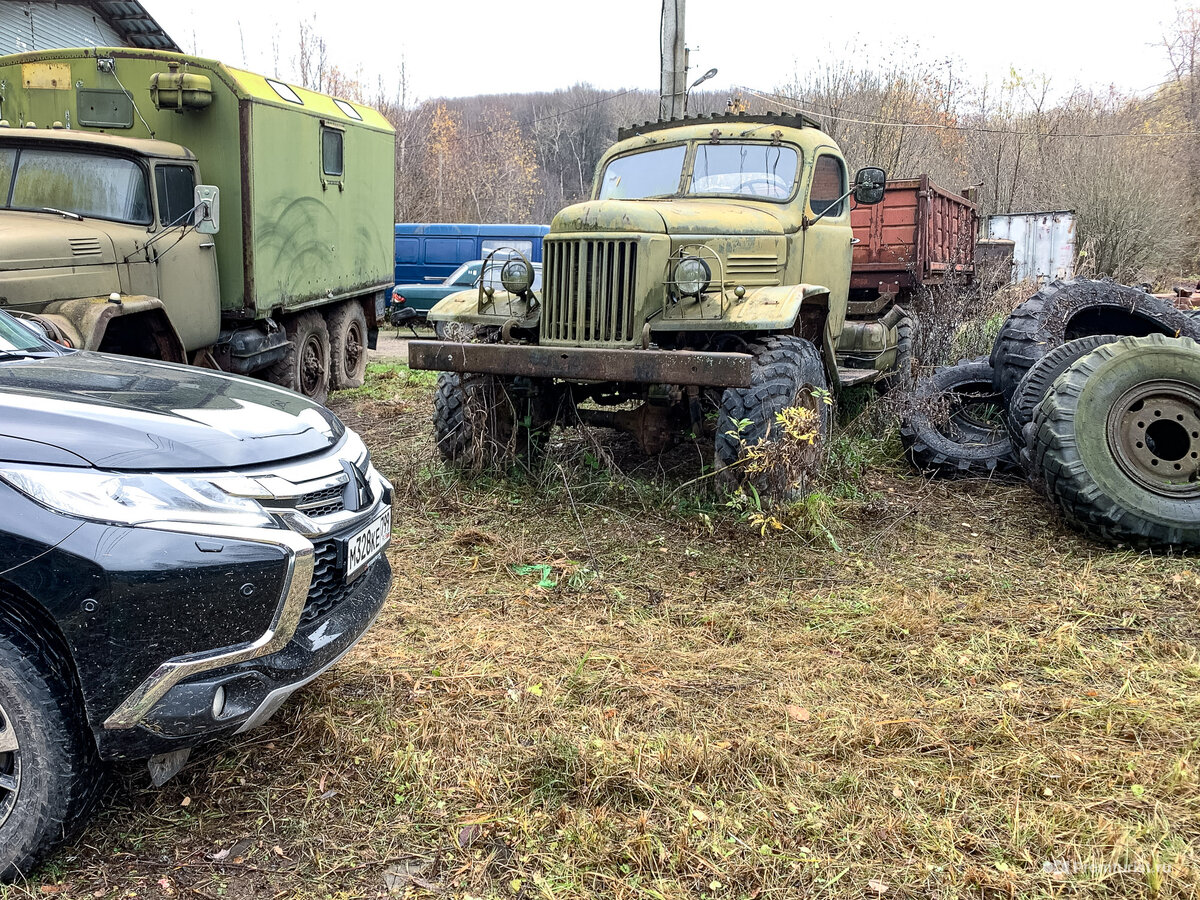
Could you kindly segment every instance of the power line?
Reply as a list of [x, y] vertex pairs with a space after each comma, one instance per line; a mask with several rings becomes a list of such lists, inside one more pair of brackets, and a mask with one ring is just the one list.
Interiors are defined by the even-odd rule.
[[1086, 133], [1024, 131], [981, 126], [893, 121], [878, 119], [862, 119], [819, 112], [786, 102], [795, 98], [784, 98], [780, 94], [767, 95], [743, 86], [738, 89], [769, 102], [777, 103], [787, 108], [813, 117], [858, 124], [899, 128], [926, 129], [1017, 136], [1042, 137], [1095, 138], [1119, 137], [1135, 138], [1193, 137], [1200, 136], [1200, 131], [1140, 132], [1094, 132]]

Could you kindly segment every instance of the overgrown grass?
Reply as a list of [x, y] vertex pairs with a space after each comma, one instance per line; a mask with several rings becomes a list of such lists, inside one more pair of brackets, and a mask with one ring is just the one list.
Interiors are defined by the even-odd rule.
[[353, 655], [297, 696], [264, 730], [200, 752], [178, 780], [157, 791], [132, 767], [81, 842], [58, 856], [28, 892], [73, 897], [163, 897], [798, 898], [1194, 897], [1197, 892], [1200, 573], [1194, 561], [1110, 550], [1073, 535], [1023, 486], [981, 482], [929, 483], [898, 465], [887, 416], [869, 403], [832, 442], [835, 465], [789, 529], [761, 536], [701, 480], [702, 450], [688, 444], [660, 459], [638, 458], [624, 438], [581, 432], [557, 437], [544, 470], [511, 478], [458, 479], [434, 461], [426, 377], [392, 366], [373, 366], [367, 387], [335, 397], [332, 405], [364, 438], [397, 488], [393, 593], [378, 623]]

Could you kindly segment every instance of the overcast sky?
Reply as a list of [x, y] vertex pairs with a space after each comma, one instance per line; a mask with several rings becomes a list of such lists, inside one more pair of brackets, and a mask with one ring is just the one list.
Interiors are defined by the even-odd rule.
[[[143, 4], [186, 52], [194, 52], [285, 79], [295, 79], [299, 20], [312, 20], [328, 45], [329, 61], [374, 85], [381, 76], [390, 92], [398, 84], [400, 61], [406, 61], [410, 99], [558, 89], [583, 81], [601, 89], [658, 88], [660, 0], [525, 0], [513, 4], [486, 0], [338, 0], [332, 3], [313, 0], [207, 0], [203, 4], [145, 0]], [[766, 91], [836, 55], [850, 53], [860, 60], [889, 53], [931, 61], [955, 56], [956, 68], [974, 82], [998, 84], [1014, 68], [1022, 74], [1048, 74], [1055, 94], [1066, 94], [1076, 84], [1141, 92], [1165, 80], [1168, 70], [1161, 38], [1176, 14], [1171, 0], [1143, 0], [1131, 7], [1065, 0], [1009, 0], [987, 4], [964, 0], [812, 2], [769, 0], [689, 0], [685, 27], [694, 76], [713, 66], [720, 72], [707, 87], [725, 91], [736, 85]]]

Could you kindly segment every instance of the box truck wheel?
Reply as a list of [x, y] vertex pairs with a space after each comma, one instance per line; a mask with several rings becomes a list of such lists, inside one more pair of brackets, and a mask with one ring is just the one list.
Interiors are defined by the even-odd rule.
[[359, 387], [364, 384], [367, 359], [367, 319], [361, 303], [354, 299], [335, 306], [327, 317], [329, 334], [331, 367], [330, 388], [336, 390]]
[[268, 369], [268, 380], [297, 392], [321, 404], [326, 403], [330, 381], [330, 338], [327, 323], [319, 311], [309, 310], [284, 319], [284, 328], [291, 345], [283, 358]]

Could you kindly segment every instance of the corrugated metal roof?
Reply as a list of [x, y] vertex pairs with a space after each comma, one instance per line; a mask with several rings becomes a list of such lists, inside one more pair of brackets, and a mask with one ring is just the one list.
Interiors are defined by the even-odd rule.
[[71, 3], [60, 0], [0, 0], [0, 53], [15, 53], [33, 50], [99, 46], [126, 46], [179, 52], [180, 48], [149, 14], [143, 5], [135, 0], [77, 0]]

